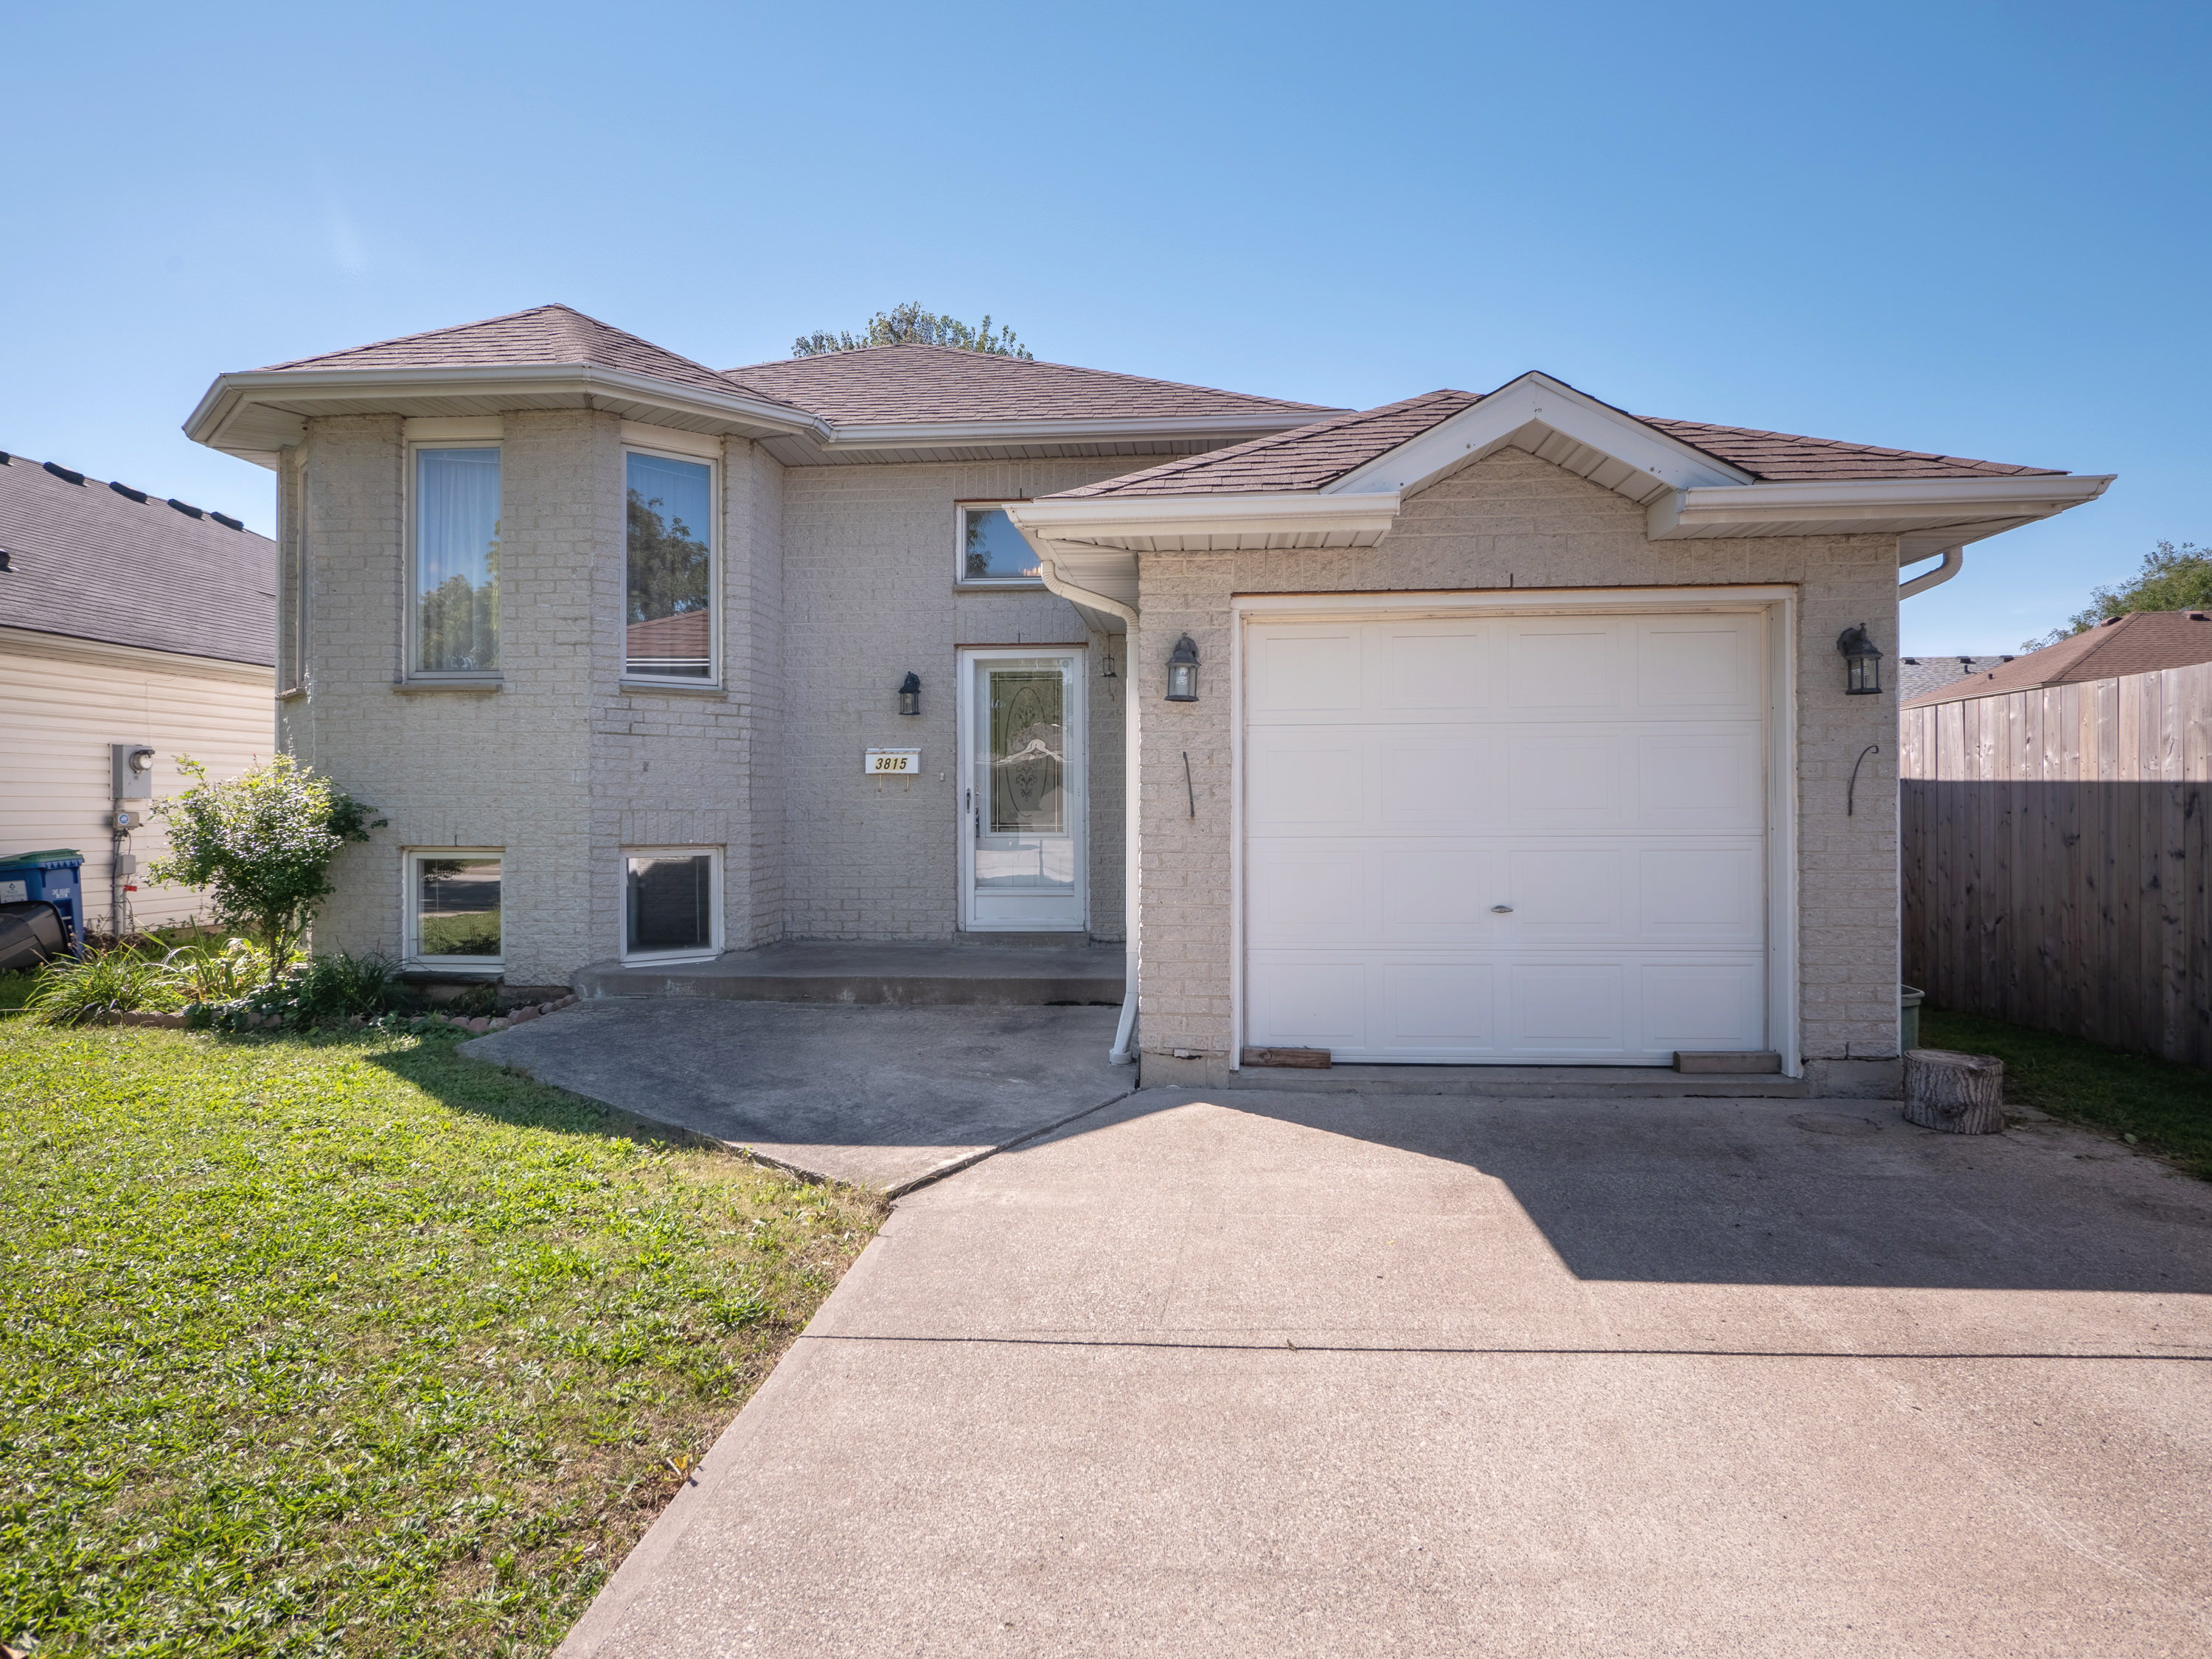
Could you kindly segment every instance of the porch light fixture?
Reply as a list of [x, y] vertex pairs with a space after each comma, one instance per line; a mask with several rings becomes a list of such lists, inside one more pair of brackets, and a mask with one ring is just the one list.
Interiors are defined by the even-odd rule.
[[921, 684], [917, 674], [910, 671], [906, 675], [897, 692], [898, 714], [902, 716], [918, 715], [920, 712]]
[[1837, 641], [1837, 650], [1846, 658], [1846, 695], [1877, 695], [1881, 690], [1879, 665], [1882, 654], [1873, 643], [1863, 624], [1856, 624], [1844, 630]]
[[1198, 700], [1197, 684], [1198, 654], [1194, 641], [1186, 634], [1180, 638], [1168, 661], [1166, 701], [1194, 702]]

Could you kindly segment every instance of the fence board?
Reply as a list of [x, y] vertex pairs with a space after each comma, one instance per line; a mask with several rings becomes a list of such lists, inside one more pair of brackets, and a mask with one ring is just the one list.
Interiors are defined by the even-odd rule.
[[1905, 712], [1899, 722], [1900, 855], [1906, 971], [1938, 1003], [2212, 1066], [2212, 663], [2092, 683], [1967, 699]]

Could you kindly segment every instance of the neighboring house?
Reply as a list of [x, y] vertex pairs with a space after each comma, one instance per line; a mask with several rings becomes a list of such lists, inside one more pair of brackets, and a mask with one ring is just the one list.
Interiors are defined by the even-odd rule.
[[2100, 495], [2108, 479], [1627, 414], [1539, 374], [1480, 396], [1446, 390], [1358, 414], [1056, 365], [909, 345], [713, 371], [559, 306], [216, 379], [186, 428], [196, 440], [275, 468], [280, 495], [280, 720], [284, 744], [389, 817], [391, 830], [345, 854], [319, 939], [401, 953], [419, 969], [551, 983], [599, 959], [667, 962], [790, 938], [938, 940], [1021, 932], [1131, 942], [1146, 1080], [1218, 1079], [1251, 1045], [1327, 1047], [1345, 1061], [1664, 1065], [1678, 1049], [1769, 1050], [1823, 1090], [1882, 1093], [1897, 1077], [1898, 866], [1889, 773], [1845, 784], [1863, 747], [1895, 741], [1895, 695], [1848, 696], [1838, 636], [1859, 623], [1893, 653], [1900, 568], [2057, 512]]
[[1984, 673], [2015, 659], [2013, 655], [1978, 656], [1963, 655], [1901, 657], [1897, 678], [1899, 700], [1908, 702], [1966, 677]]
[[[87, 927], [114, 932], [111, 895], [123, 884], [126, 926], [155, 927], [194, 915], [199, 895], [150, 883], [144, 866], [167, 845], [158, 818], [120, 838], [112, 834], [112, 744], [152, 747], [151, 795], [170, 796], [190, 781], [176, 769], [180, 755], [203, 762], [215, 778], [234, 776], [273, 752], [274, 544], [224, 515], [17, 455], [0, 454], [0, 854], [67, 847], [82, 852]], [[150, 801], [132, 798], [125, 807], [142, 813]]]
[[2203, 611], [2131, 612], [1907, 702], [1900, 714], [1905, 975], [1943, 1005], [2212, 1066], [2212, 617]]

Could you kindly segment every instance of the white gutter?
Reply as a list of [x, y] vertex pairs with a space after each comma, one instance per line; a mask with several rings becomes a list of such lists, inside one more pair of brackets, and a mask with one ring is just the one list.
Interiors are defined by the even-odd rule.
[[2100, 497], [2117, 475], [2061, 475], [1933, 479], [1768, 483], [1677, 489], [1653, 502], [1647, 513], [1647, 536], [1653, 540], [1715, 536], [1781, 523], [1856, 525], [1869, 531], [1921, 526], [1930, 522], [2039, 519]]
[[1898, 592], [1899, 599], [1902, 601], [1948, 580], [1963, 568], [1963, 546], [1953, 546], [1943, 550], [1941, 565], [1936, 568], [1900, 584]]
[[[1133, 1063], [1137, 1057], [1133, 1046], [1138, 1009], [1139, 970], [1139, 844], [1140, 831], [1139, 750], [1135, 682], [1130, 669], [1130, 654], [1124, 647], [1125, 839], [1125, 995], [1109, 1060], [1116, 1065]], [[1040, 559], [1040, 576], [1048, 591], [1079, 606], [1120, 619], [1125, 625], [1124, 639], [1133, 645], [1138, 614], [1133, 607], [1061, 580], [1051, 557]]]

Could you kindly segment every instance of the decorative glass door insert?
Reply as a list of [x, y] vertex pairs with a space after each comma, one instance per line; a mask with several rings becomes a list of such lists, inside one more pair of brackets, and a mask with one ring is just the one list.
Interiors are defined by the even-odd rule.
[[963, 681], [963, 925], [969, 929], [1078, 930], [1085, 925], [1079, 657], [1073, 653], [1027, 654], [1010, 651], [1003, 654], [973, 653]]

